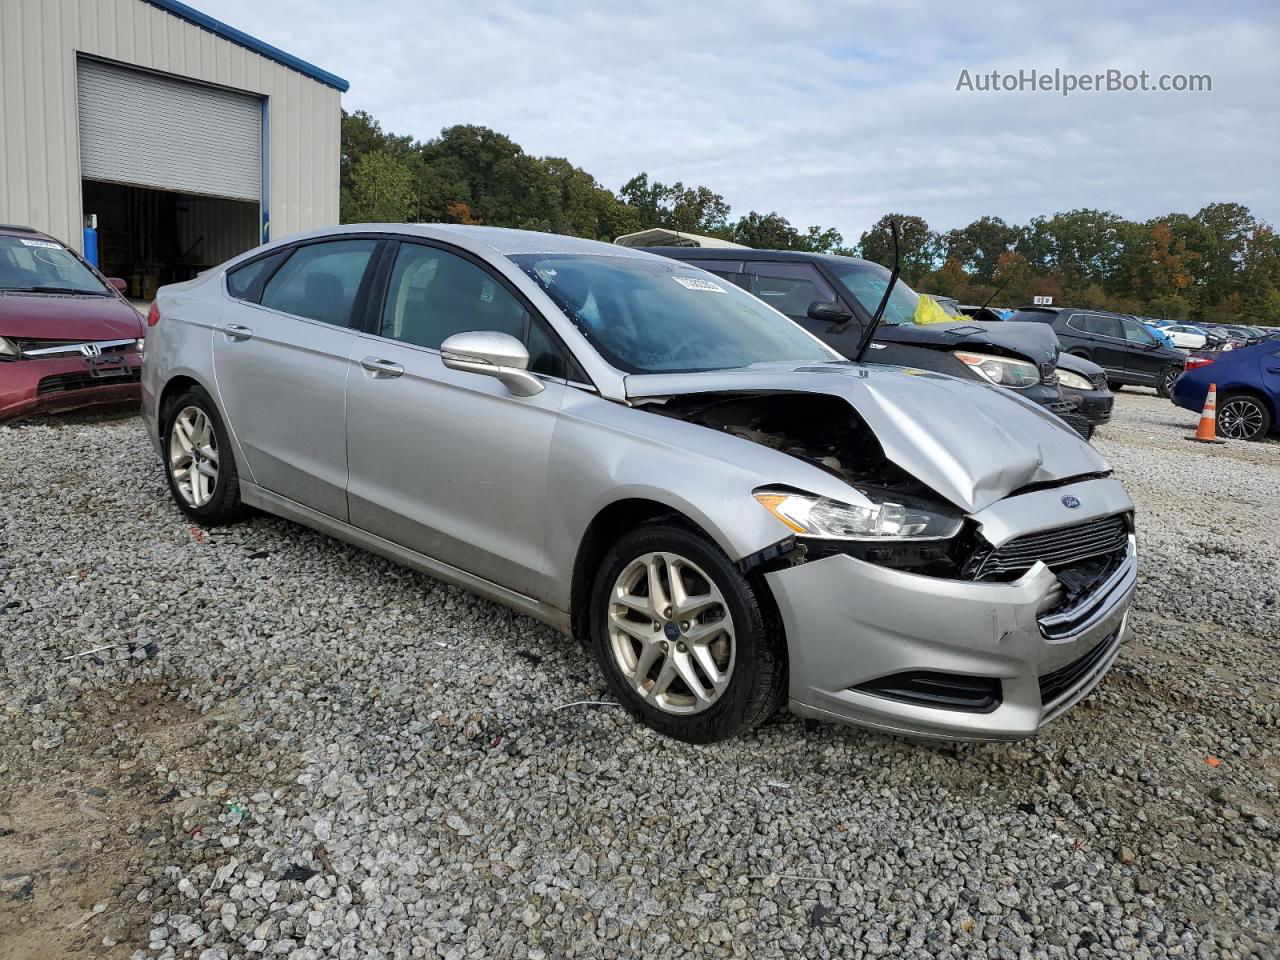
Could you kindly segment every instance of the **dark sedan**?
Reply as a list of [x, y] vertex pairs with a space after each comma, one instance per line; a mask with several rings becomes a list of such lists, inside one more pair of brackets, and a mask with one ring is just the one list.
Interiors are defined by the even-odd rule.
[[146, 329], [137, 311], [119, 292], [124, 282], [107, 280], [65, 244], [29, 228], [0, 225], [0, 420], [26, 413], [134, 401], [140, 398], [141, 345]]
[[1050, 325], [1057, 334], [1064, 352], [1090, 360], [1103, 368], [1113, 391], [1125, 385], [1154, 387], [1161, 397], [1169, 397], [1174, 383], [1183, 370], [1186, 358], [1179, 351], [1162, 345], [1143, 323], [1130, 316], [1092, 309], [1032, 306], [1019, 308], [1009, 319], [1014, 322], [1037, 322]]

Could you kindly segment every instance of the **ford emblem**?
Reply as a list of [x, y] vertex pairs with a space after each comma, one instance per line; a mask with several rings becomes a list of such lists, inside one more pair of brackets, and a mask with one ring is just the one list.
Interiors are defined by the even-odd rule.
[[1061, 497], [1061, 501], [1064, 506], [1069, 509], [1076, 509], [1081, 505], [1081, 501], [1077, 497], [1070, 495]]

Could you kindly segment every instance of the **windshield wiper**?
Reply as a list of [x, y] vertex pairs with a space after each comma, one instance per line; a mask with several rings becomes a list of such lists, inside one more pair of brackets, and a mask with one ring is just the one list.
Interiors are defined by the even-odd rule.
[[891, 220], [890, 224], [894, 253], [893, 268], [882, 297], [866, 331], [859, 345], [853, 360], [860, 363], [875, 333], [883, 318], [892, 292], [898, 279], [900, 270], [899, 238], [897, 224], [895, 220]]
[[73, 294], [100, 297], [110, 295], [103, 291], [88, 290], [66, 286], [50, 285], [38, 285], [40, 286], [9, 288], [2, 288], [5, 293], [38, 293], [61, 294]]

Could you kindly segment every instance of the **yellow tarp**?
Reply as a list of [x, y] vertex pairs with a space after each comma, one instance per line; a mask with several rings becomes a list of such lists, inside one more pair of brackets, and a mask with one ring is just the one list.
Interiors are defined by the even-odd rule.
[[921, 294], [918, 298], [918, 302], [913, 318], [914, 324], [928, 324], [948, 322], [956, 322], [957, 318], [949, 314], [935, 301], [931, 297]]

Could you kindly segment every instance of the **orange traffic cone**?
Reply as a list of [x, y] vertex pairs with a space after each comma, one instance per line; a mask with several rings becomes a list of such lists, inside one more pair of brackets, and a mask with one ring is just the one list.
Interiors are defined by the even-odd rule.
[[1209, 388], [1196, 433], [1186, 439], [1204, 443], [1225, 444], [1225, 441], [1216, 438], [1216, 383], [1212, 383]]

